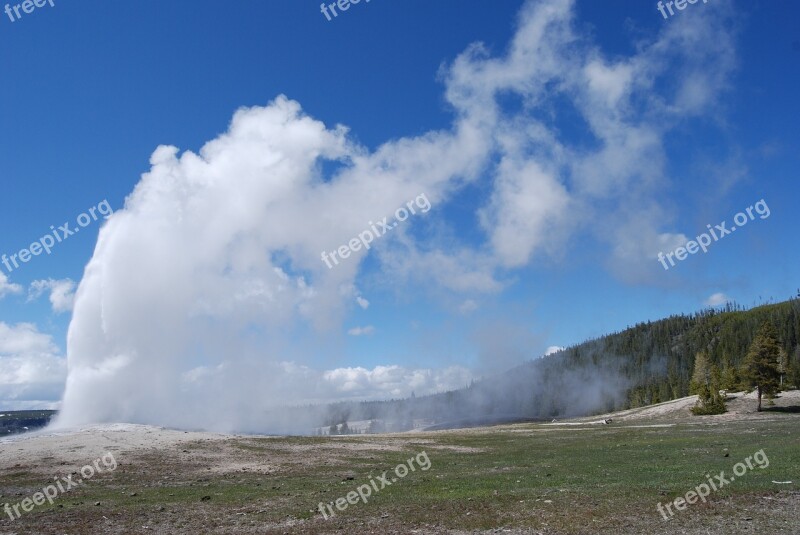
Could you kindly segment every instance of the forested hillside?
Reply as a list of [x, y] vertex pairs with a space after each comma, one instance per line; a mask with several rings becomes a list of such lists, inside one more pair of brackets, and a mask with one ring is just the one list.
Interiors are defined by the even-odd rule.
[[516, 417], [531, 418], [549, 418], [582, 415], [652, 404], [688, 395], [695, 355], [702, 350], [708, 354], [710, 362], [721, 369], [724, 388], [739, 388], [738, 370], [759, 327], [767, 320], [775, 326], [788, 360], [785, 385], [800, 385], [800, 297], [787, 301], [746, 310], [731, 304], [721, 310], [706, 310], [695, 314], [675, 316], [653, 322], [643, 323], [526, 363], [497, 376], [490, 377], [459, 390], [429, 396], [381, 402], [341, 403], [329, 406], [325, 416], [324, 426], [351, 420], [379, 420], [390, 429], [408, 429], [413, 421], [422, 419], [434, 423], [464, 419]]
[[55, 411], [49, 410], [33, 410], [29, 411], [4, 411], [0, 416], [0, 438], [4, 436], [36, 430], [46, 426], [55, 414]]
[[627, 398], [628, 406], [637, 406], [664, 401], [688, 394], [688, 385], [696, 352], [706, 351], [711, 364], [718, 366], [722, 372], [724, 388], [738, 388], [738, 371], [757, 330], [764, 322], [769, 321], [776, 328], [781, 346], [788, 356], [787, 383], [800, 386], [800, 299], [793, 299], [779, 304], [761, 306], [747, 311], [730, 308], [722, 312], [709, 311], [689, 317], [673, 317], [658, 322], [638, 325], [621, 333], [607, 337], [609, 350], [628, 357], [634, 370], [638, 365], [641, 369], [652, 355], [660, 353], [667, 356], [667, 375], [642, 376], [629, 391]]

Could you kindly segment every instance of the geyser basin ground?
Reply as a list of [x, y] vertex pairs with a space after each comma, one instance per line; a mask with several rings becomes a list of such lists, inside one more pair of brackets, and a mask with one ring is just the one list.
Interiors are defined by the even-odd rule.
[[[798, 533], [799, 529], [800, 485], [797, 477], [800, 467], [800, 418], [790, 410], [754, 413], [754, 400], [740, 396], [730, 403], [729, 414], [701, 418], [688, 416], [693, 397], [612, 415], [612, 425], [597, 424], [604, 416], [546, 424], [523, 424], [457, 431], [324, 438], [316, 437], [267, 438], [175, 431], [146, 426], [98, 426], [75, 432], [20, 437], [0, 442], [1, 500], [15, 503], [49, 483], [54, 476], [69, 473], [109, 449], [120, 464], [113, 473], [103, 475], [14, 521], [0, 519], [0, 533], [466, 533], [632, 533]], [[707, 505], [695, 504], [666, 523], [658, 514], [655, 504], [675, 499], [704, 481], [704, 473], [730, 472], [732, 466], [761, 448], [769, 455], [769, 468], [753, 471], [711, 496]], [[429, 471], [412, 473], [327, 521], [317, 510], [318, 503], [335, 500], [424, 450], [432, 461]], [[778, 409], [800, 406], [800, 392], [792, 391], [776, 400]]]

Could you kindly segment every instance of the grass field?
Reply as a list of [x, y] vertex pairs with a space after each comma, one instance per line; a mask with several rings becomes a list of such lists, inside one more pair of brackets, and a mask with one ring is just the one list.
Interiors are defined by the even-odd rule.
[[[692, 417], [674, 413], [653, 417], [616, 418], [607, 426], [585, 420], [558, 424], [524, 424], [455, 431], [373, 436], [272, 438], [212, 436], [173, 444], [170, 448], [141, 448], [129, 451], [114, 445], [118, 469], [103, 473], [12, 522], [6, 514], [0, 522], [0, 533], [558, 533], [800, 533], [800, 471], [800, 417], [789, 411], [749, 414], [745, 417]], [[68, 470], [77, 471], [80, 466], [54, 455], [38, 464], [2, 464], [1, 502], [17, 503]], [[734, 466], [762, 449], [769, 464], [762, 469], [757, 463], [706, 499], [680, 510], [667, 522], [657, 510], [657, 504], [670, 502], [724, 471], [726, 479], [733, 475]], [[333, 502], [384, 473], [398, 480], [358, 502], [326, 520], [318, 510], [319, 502]], [[428, 471], [418, 467], [402, 479], [392, 473], [396, 466], [424, 452], [430, 462]], [[94, 459], [87, 450], [86, 463]]]

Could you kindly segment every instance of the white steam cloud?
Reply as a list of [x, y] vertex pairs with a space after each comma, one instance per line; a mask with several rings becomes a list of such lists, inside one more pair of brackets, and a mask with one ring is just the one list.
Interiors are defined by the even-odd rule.
[[[431, 284], [460, 296], [465, 314], [475, 308], [468, 296], [502, 290], [506, 283], [497, 277], [544, 255], [560, 256], [569, 236], [582, 230], [615, 247], [609, 264], [624, 276], [637, 276], [639, 266], [651, 264], [664, 214], [656, 195], [664, 181], [662, 139], [680, 118], [701, 113], [724, 85], [731, 67], [730, 38], [707, 10], [668, 25], [656, 41], [639, 44], [635, 57], [607, 59], [576, 31], [571, 1], [549, 0], [527, 3], [521, 11], [518, 29], [505, 55], [493, 58], [482, 45], [474, 45], [443, 70], [447, 97], [455, 118], [449, 129], [388, 142], [371, 151], [354, 143], [343, 126], [330, 128], [303, 113], [300, 104], [281, 95], [266, 106], [237, 110], [228, 130], [196, 153], [162, 145], [151, 155], [151, 168], [101, 230], [95, 251], [77, 291], [68, 338], [69, 373], [58, 425], [121, 421], [224, 430], [269, 430], [263, 414], [278, 404], [311, 402], [344, 391], [367, 395], [388, 380], [392, 393], [431, 391], [465, 385], [469, 376], [462, 367], [448, 371], [344, 368], [323, 373], [340, 355], [326, 343], [356, 303], [365, 309], [369, 303], [358, 295], [359, 269], [366, 254], [374, 254], [386, 281]], [[491, 197], [474, 211], [485, 241], [479, 245], [435, 238], [418, 245], [415, 229], [443, 216], [441, 209], [464, 185], [479, 180], [491, 180]], [[319, 256], [358, 235], [369, 221], [388, 215], [423, 192], [434, 207], [329, 270]], [[571, 144], [561, 136], [550, 111], [559, 102], [569, 102], [584, 121], [592, 145]], [[513, 95], [523, 104], [511, 114], [498, 101]], [[670, 74], [669, 92], [661, 96], [654, 84]], [[335, 175], [323, 176], [324, 161], [341, 163]]]

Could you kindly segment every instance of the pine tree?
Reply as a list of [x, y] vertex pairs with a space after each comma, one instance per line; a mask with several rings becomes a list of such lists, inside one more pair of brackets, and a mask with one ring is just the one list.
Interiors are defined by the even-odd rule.
[[780, 375], [780, 387], [783, 388], [784, 380], [785, 375], [788, 373], [789, 364], [788, 353], [782, 348], [780, 348], [777, 367]]
[[708, 357], [705, 351], [699, 351], [695, 357], [694, 370], [690, 384], [690, 393], [697, 394], [699, 395], [708, 390], [710, 378], [710, 371]]
[[727, 392], [736, 391], [740, 389], [741, 385], [741, 380], [739, 376], [738, 368], [732, 362], [730, 355], [726, 352], [723, 357], [723, 364], [721, 374], [721, 379], [720, 384], [721, 388]]
[[726, 412], [725, 401], [726, 395], [721, 394], [722, 388], [722, 375], [719, 369], [716, 365], [711, 365], [710, 378], [711, 398], [708, 405], [713, 414], [720, 414]]
[[775, 329], [771, 323], [765, 321], [749, 348], [742, 369], [742, 376], [747, 386], [756, 388], [758, 399], [758, 411], [762, 411], [762, 394], [772, 395], [779, 390], [780, 382], [780, 373], [778, 369], [778, 361], [780, 350]]
[[720, 414], [726, 412], [724, 398], [720, 393], [722, 381], [722, 377], [718, 367], [710, 363], [707, 354], [703, 351], [696, 353], [694, 370], [690, 384], [690, 392], [698, 394], [698, 399], [697, 404], [692, 409], [692, 413], [697, 415]]
[[800, 388], [800, 345], [795, 347], [793, 358], [790, 360], [788, 372], [788, 377], [787, 382], [795, 388]]

